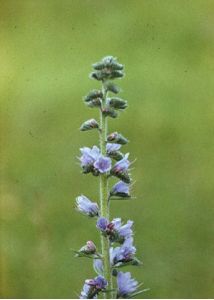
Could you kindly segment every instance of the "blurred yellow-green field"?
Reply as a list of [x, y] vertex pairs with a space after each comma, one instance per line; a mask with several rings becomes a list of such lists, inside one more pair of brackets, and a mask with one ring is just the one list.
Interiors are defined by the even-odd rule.
[[107, 0], [0, 0], [0, 83], [1, 121], [1, 298], [76, 298], [85, 279], [95, 276], [90, 260], [75, 259], [70, 248], [78, 249], [90, 238], [99, 246], [99, 236], [95, 226], [95, 221], [78, 214], [74, 208], [75, 197], [84, 194], [98, 202], [98, 179], [89, 175], [82, 175], [76, 158], [81, 146], [91, 146], [98, 142], [97, 132], [80, 133], [78, 129], [83, 120], [98, 116], [98, 110], [85, 108], [82, 98], [90, 89], [99, 87], [99, 83], [87, 78], [92, 64], [106, 55], [116, 56], [125, 65], [126, 77], [118, 82], [124, 91], [120, 96], [129, 101], [129, 108], [117, 119], [109, 120], [109, 131], [117, 130], [129, 138], [130, 142], [123, 150], [130, 153], [131, 160], [137, 158], [132, 174], [135, 181], [133, 192], [136, 199], [129, 201], [115, 201], [112, 205], [112, 216], [135, 220], [135, 239], [138, 257], [142, 259], [144, 264], [141, 268], [128, 268], [139, 281], [143, 281], [145, 288], [151, 288], [143, 297], [148, 298], [214, 298], [214, 248], [213, 244], [214, 228], [213, 220], [214, 204], [214, 13], [214, 0]]

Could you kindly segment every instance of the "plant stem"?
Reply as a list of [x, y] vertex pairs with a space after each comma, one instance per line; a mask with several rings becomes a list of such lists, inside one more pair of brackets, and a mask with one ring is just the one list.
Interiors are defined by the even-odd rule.
[[[110, 259], [109, 251], [110, 245], [108, 237], [104, 237], [101, 233], [101, 247], [103, 259], [104, 271], [104, 276], [105, 278], [108, 282], [108, 289], [112, 290], [113, 289], [112, 282]], [[108, 193], [108, 179], [106, 174], [100, 174], [100, 204], [101, 216], [106, 218], [109, 219], [109, 214]], [[102, 111], [100, 111], [100, 137], [99, 135], [100, 143], [100, 147], [101, 153], [102, 155], [106, 155], [106, 150], [107, 128], [107, 118], [103, 116]], [[103, 96], [104, 94], [102, 106], [103, 108], [106, 104], [106, 100], [107, 92], [106, 93], [104, 86], [103, 88]], [[110, 299], [112, 298], [110, 294], [111, 293], [104, 293], [104, 299]]]

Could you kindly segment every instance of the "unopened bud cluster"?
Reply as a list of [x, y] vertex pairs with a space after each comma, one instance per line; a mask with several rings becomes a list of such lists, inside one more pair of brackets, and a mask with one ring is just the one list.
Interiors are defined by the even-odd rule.
[[[93, 118], [83, 122], [80, 128], [81, 131], [86, 131], [94, 129], [98, 129], [100, 140], [100, 146], [84, 147], [80, 149], [81, 154], [79, 158], [81, 169], [84, 174], [91, 174], [100, 178], [100, 205], [83, 195], [76, 197], [76, 209], [83, 214], [89, 217], [97, 218], [96, 223], [96, 227], [100, 232], [102, 244], [101, 250], [90, 240], [76, 252], [77, 257], [87, 257], [93, 259], [93, 267], [98, 276], [94, 278], [85, 280], [80, 296], [83, 299], [92, 299], [97, 298], [98, 294], [103, 293], [106, 298], [131, 298], [143, 291], [137, 291], [140, 286], [136, 280], [132, 278], [129, 272], [123, 272], [119, 270], [122, 266], [131, 265], [141, 265], [140, 261], [136, 258], [136, 249], [133, 243], [133, 221], [129, 220], [125, 223], [119, 217], [109, 220], [109, 202], [115, 199], [131, 199], [131, 179], [129, 170], [131, 163], [129, 159], [129, 153], [124, 154], [121, 150], [122, 145], [128, 144], [128, 139], [116, 131], [108, 134], [104, 125], [108, 117], [116, 118], [120, 112], [127, 108], [127, 101], [118, 97], [112, 96], [110, 94], [118, 94], [120, 89], [112, 80], [124, 77], [124, 66], [117, 61], [117, 59], [111, 56], [106, 56], [99, 62], [92, 65], [94, 71], [90, 74], [90, 78], [98, 80], [102, 83], [101, 89], [95, 89], [91, 91], [84, 97], [84, 101], [87, 106], [91, 108], [97, 108], [100, 112], [100, 123]], [[107, 183], [111, 177], [120, 180], [109, 188]], [[117, 285], [115, 288], [113, 285], [112, 275]], [[107, 189], [107, 195], [104, 194]]]

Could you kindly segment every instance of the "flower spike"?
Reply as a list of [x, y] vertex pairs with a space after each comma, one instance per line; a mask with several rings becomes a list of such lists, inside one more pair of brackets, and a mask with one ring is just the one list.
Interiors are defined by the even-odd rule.
[[[141, 263], [135, 255], [136, 251], [133, 241], [134, 234], [133, 229], [134, 222], [130, 220], [123, 222], [120, 217], [109, 220], [110, 208], [110, 200], [115, 199], [123, 199], [131, 197], [130, 188], [131, 184], [129, 153], [124, 154], [121, 151], [122, 146], [128, 143], [128, 139], [116, 131], [108, 133], [108, 122], [113, 118], [117, 118], [127, 107], [127, 101], [119, 97], [111, 94], [119, 94], [120, 88], [115, 84], [115, 80], [124, 77], [124, 65], [118, 62], [117, 58], [112, 56], [106, 56], [98, 62], [92, 65], [93, 70], [90, 74], [90, 78], [98, 81], [102, 84], [100, 88], [91, 90], [83, 99], [86, 106], [99, 110], [100, 120], [98, 121], [92, 118], [84, 122], [80, 127], [80, 131], [88, 131], [94, 129], [98, 129], [99, 139], [99, 146], [87, 147], [80, 148], [80, 155], [79, 160], [81, 169], [83, 174], [91, 174], [99, 178], [100, 203], [93, 202], [84, 195], [76, 197], [76, 210], [89, 217], [97, 217], [96, 226], [100, 233], [101, 245], [101, 249], [90, 240], [76, 252], [74, 249], [75, 257], [88, 258], [93, 261], [93, 268], [98, 276], [94, 278], [85, 280], [82, 290], [79, 295], [79, 299], [96, 299], [102, 292], [105, 299], [132, 298], [142, 292], [138, 290], [139, 285], [137, 281], [131, 277], [130, 272], [122, 273], [119, 268], [130, 265], [138, 267]], [[113, 176], [121, 179], [109, 189], [109, 178]], [[117, 287], [113, 286], [112, 276], [116, 276]]]

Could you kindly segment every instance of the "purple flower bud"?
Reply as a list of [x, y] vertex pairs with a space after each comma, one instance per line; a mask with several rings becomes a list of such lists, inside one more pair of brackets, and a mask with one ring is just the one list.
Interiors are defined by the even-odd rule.
[[98, 216], [99, 209], [97, 203], [93, 202], [90, 201], [86, 196], [82, 195], [76, 198], [76, 204], [77, 210], [84, 214], [89, 216], [91, 217]]
[[102, 217], [100, 217], [97, 222], [96, 226], [99, 230], [104, 231], [106, 230], [109, 223], [109, 222], [106, 218]]
[[130, 298], [129, 296], [136, 291], [138, 287], [138, 283], [135, 279], [131, 278], [131, 273], [129, 272], [124, 273], [122, 272], [118, 272], [117, 279], [117, 283], [118, 291], [117, 296], [120, 297], [126, 298]]
[[96, 273], [99, 274], [103, 274], [104, 269], [103, 268], [103, 263], [102, 259], [94, 259], [93, 262], [93, 267]]
[[130, 186], [122, 181], [120, 181], [114, 185], [111, 190], [110, 193], [111, 196], [126, 197], [130, 197], [130, 193], [129, 188]]
[[94, 241], [87, 241], [86, 245], [88, 250], [92, 253], [92, 252], [95, 253], [96, 251], [96, 247], [94, 243], [92, 242]]
[[107, 143], [106, 147], [106, 151], [107, 155], [108, 156], [116, 160], [117, 161], [121, 160], [123, 158], [123, 154], [119, 151], [118, 151], [121, 147], [122, 145], [115, 143]]
[[118, 173], [126, 171], [129, 167], [130, 163], [128, 159], [129, 153], [125, 154], [124, 158], [121, 160], [115, 163], [115, 164], [112, 170], [113, 172]]
[[128, 173], [128, 169], [130, 165], [130, 163], [128, 159], [129, 153], [127, 153], [124, 157], [124, 158], [117, 162], [115, 164], [112, 169], [111, 168], [110, 174], [119, 178], [126, 183], [130, 183], [131, 181], [131, 180]]
[[108, 157], [106, 157], [102, 155], [100, 155], [97, 159], [94, 164], [94, 168], [98, 170], [100, 173], [104, 173], [108, 172], [111, 168], [111, 159]]
[[122, 145], [121, 144], [113, 143], [107, 143], [106, 146], [106, 150], [107, 154], [117, 151], [121, 148]]
[[136, 248], [133, 245], [133, 238], [129, 237], [131, 238], [126, 239], [121, 247], [112, 248], [111, 246], [110, 251], [110, 257], [111, 263], [112, 265], [116, 265], [117, 263], [126, 262], [132, 261], [136, 252]]

